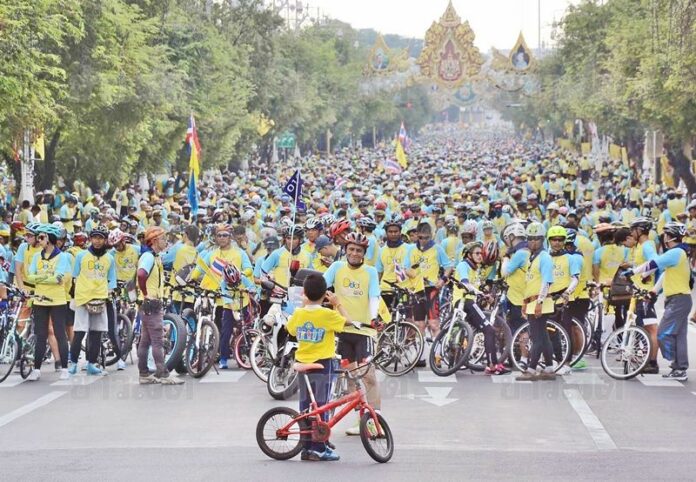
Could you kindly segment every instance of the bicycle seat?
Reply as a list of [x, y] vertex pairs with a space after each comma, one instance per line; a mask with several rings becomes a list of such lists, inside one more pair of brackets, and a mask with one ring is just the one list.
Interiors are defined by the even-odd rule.
[[306, 363], [296, 362], [293, 364], [293, 368], [296, 372], [301, 373], [309, 372], [310, 371], [323, 369], [326, 367], [320, 363]]

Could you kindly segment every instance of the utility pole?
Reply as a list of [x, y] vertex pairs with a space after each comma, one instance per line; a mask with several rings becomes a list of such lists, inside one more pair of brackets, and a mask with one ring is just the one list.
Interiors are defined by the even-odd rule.
[[537, 46], [539, 54], [538, 55], [541, 53], [541, 0], [538, 0], [538, 46]]

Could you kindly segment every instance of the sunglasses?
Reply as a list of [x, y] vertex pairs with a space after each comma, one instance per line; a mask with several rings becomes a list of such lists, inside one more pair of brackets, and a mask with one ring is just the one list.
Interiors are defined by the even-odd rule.
[[226, 238], [231, 236], [230, 233], [220, 233], [215, 235], [218, 237]]
[[565, 242], [566, 240], [566, 238], [556, 237], [554, 238], [549, 238], [549, 241], [552, 242]]
[[37, 239], [41, 241], [42, 240], [47, 240], [48, 238], [48, 236], [42, 234], [37, 237]]

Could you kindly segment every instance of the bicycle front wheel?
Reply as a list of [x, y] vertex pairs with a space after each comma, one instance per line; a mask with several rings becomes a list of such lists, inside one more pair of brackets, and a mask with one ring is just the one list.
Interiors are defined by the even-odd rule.
[[[276, 460], [288, 460], [298, 455], [302, 449], [302, 437], [300, 433], [301, 427], [300, 423], [294, 420], [299, 414], [296, 410], [288, 407], [274, 407], [263, 414], [257, 424], [256, 433], [256, 437], [257, 443], [264, 454]], [[279, 430], [294, 421], [288, 428], [287, 433], [281, 433]]]
[[250, 352], [250, 362], [252, 370], [257, 377], [264, 383], [267, 383], [268, 379], [268, 374], [273, 364], [273, 359], [267, 348], [269, 342], [267, 336], [260, 334], [252, 341]]
[[246, 370], [251, 369], [251, 356], [250, 358], [252, 340], [259, 334], [256, 330], [248, 330], [246, 334], [242, 333], [233, 339], [231, 343], [232, 345], [232, 352], [239, 367]]
[[194, 333], [190, 338], [185, 353], [185, 363], [188, 374], [195, 378], [201, 378], [212, 368], [218, 353], [220, 338], [218, 330], [214, 323], [206, 319], [201, 320], [200, 335], [199, 339]]
[[448, 376], [456, 372], [468, 359], [472, 349], [474, 337], [473, 330], [469, 324], [465, 322], [456, 320], [451, 321], [456, 325], [449, 329], [443, 329], [438, 335], [433, 342], [429, 356], [429, 362], [431, 370], [438, 376]]
[[650, 338], [647, 333], [642, 327], [630, 326], [615, 330], [603, 344], [601, 352], [601, 364], [605, 372], [614, 379], [627, 380], [639, 375], [648, 362], [652, 346]]
[[396, 377], [401, 376], [411, 371], [415, 366], [421, 357], [424, 347], [423, 335], [415, 325], [409, 322], [400, 322], [387, 325], [385, 329], [380, 335], [377, 341], [377, 354], [375, 358], [377, 366], [385, 375]]
[[589, 345], [588, 340], [588, 336], [592, 333], [586, 321], [581, 321], [573, 317], [572, 322], [572, 332], [568, 334], [573, 340], [573, 348], [576, 353], [571, 354], [570, 363], [569, 363], [572, 368], [578, 361], [582, 359]]
[[11, 374], [16, 362], [18, 350], [17, 341], [14, 333], [10, 333], [9, 331], [1, 331], [0, 335], [3, 335], [0, 339], [0, 383], [4, 381]]
[[392, 458], [394, 450], [394, 442], [392, 433], [389, 426], [384, 418], [381, 414], [376, 413], [377, 419], [375, 421], [370, 412], [365, 412], [361, 418], [359, 427], [361, 440], [365, 449], [372, 459], [380, 463], [386, 463]]

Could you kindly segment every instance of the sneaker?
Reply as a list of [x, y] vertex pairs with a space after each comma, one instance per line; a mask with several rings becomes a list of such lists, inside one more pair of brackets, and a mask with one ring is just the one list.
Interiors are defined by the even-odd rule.
[[572, 374], [572, 368], [567, 365], [563, 365], [556, 373], [561, 376], [570, 374], [571, 372]]
[[340, 460], [340, 456], [336, 452], [329, 448], [328, 448], [322, 453], [314, 451], [308, 451], [307, 460], [312, 461], [336, 461]]
[[536, 381], [539, 379], [537, 373], [533, 371], [529, 370], [525, 370], [527, 371], [522, 372], [522, 374], [517, 376], [515, 379], [517, 381]]
[[70, 374], [67, 368], [62, 368], [60, 372], [59, 379], [60, 380], [67, 380], [70, 378]]
[[27, 378], [28, 381], [37, 381], [40, 379], [41, 375], [41, 373], [39, 369], [33, 369], [30, 373]]
[[418, 361], [415, 366], [417, 368], [421, 368], [426, 367], [426, 361], [423, 359]]
[[98, 376], [103, 376], [107, 374], [104, 370], [101, 369], [96, 365], [88, 362], [86, 370], [87, 371], [87, 375]]
[[656, 361], [649, 361], [647, 365], [645, 366], [641, 372], [641, 373], [646, 374], [659, 374], [659, 366]]
[[588, 365], [584, 358], [579, 360], [572, 367], [572, 369], [577, 371], [582, 370], [588, 369]]
[[125, 370], [127, 366], [125, 361], [121, 359], [119, 359], [117, 363], [117, 370], [120, 371]]
[[61, 362], [59, 361], [55, 361], [54, 364], [54, 368], [56, 372], [58, 372], [62, 369]]
[[153, 375], [149, 374], [145, 375], [141, 374], [139, 377], [139, 384], [144, 384], [142, 385], [151, 384], [155, 384], [159, 383], [159, 379], [155, 378]]
[[492, 375], [504, 375], [510, 373], [511, 371], [508, 367], [501, 363], [500, 363], [496, 365], [494, 374]]
[[218, 368], [222, 370], [224, 370], [228, 369], [227, 359], [220, 359]]
[[354, 425], [345, 431], [346, 435], [353, 436], [361, 435], [360, 434], [360, 424], [359, 419]]
[[519, 363], [520, 367], [520, 368], [523, 372], [528, 370], [528, 360], [524, 358], [521, 358]]
[[667, 374], [663, 374], [661, 378], [679, 381], [686, 381], [689, 379], [685, 370], [679, 370], [673, 369]]
[[71, 375], [75, 375], [77, 371], [78, 367], [78, 364], [76, 363], [70, 363], [70, 365], [68, 369], [69, 374]]
[[306, 461], [310, 460], [309, 457], [310, 451], [305, 449], [303, 449], [301, 453], [301, 459], [302, 461]]
[[176, 377], [169, 377], [169, 376], [165, 378], [159, 378], [158, 380], [160, 384], [165, 385], [180, 385], [184, 383], [184, 380], [180, 378]]
[[555, 380], [556, 378], [556, 373], [549, 371], [543, 371], [539, 373], [538, 378], [540, 380]]

